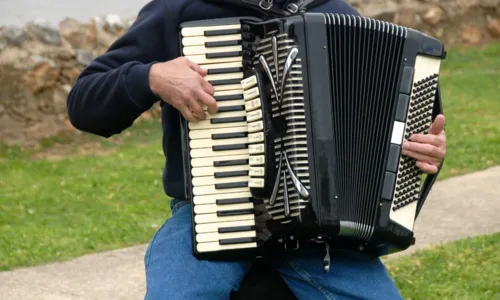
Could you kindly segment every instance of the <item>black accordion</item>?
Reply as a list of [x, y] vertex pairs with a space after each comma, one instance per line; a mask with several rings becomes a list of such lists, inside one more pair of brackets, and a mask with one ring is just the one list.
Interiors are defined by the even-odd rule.
[[436, 115], [442, 112], [438, 83], [441, 62], [446, 53], [440, 41], [415, 30], [378, 20], [356, 16], [322, 13], [303, 13], [289, 16], [268, 18], [244, 17], [191, 21], [180, 24], [181, 54], [208, 71], [206, 78], [214, 87], [219, 111], [196, 124], [182, 120], [186, 190], [192, 201], [193, 243], [194, 255], [200, 259], [225, 259], [257, 257], [319, 245], [328, 249], [349, 245], [359, 251], [377, 253], [401, 251], [415, 243], [413, 232], [414, 223], [437, 174], [424, 176], [415, 165], [415, 160], [401, 154], [402, 142], [414, 133], [425, 133]]

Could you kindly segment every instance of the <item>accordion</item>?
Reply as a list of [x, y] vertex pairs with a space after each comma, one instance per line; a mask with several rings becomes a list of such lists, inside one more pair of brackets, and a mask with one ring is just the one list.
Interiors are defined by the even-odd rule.
[[415, 165], [415, 160], [401, 154], [402, 142], [414, 133], [426, 133], [434, 117], [442, 111], [438, 83], [441, 62], [446, 53], [441, 42], [416, 30], [378, 20], [350, 15], [305, 12], [301, 14], [263, 19], [254, 17], [243, 17], [190, 21], [182, 23], [179, 30], [182, 55], [209, 71], [205, 78], [214, 86], [218, 112], [197, 123], [181, 120], [186, 188], [192, 202], [193, 242], [194, 255], [200, 259], [235, 259], [263, 256], [315, 245], [328, 249], [349, 244], [358, 250], [376, 253], [401, 251], [414, 244], [413, 225], [437, 174], [424, 176]]

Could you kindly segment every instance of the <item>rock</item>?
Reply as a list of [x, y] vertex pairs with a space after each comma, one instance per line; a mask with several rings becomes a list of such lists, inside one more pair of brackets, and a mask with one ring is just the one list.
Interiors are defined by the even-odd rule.
[[89, 49], [93, 48], [96, 39], [92, 35], [91, 29], [89, 25], [83, 24], [74, 19], [66, 18], [59, 23], [59, 30], [62, 37], [68, 41], [71, 46], [75, 49]]
[[95, 51], [82, 49], [77, 49], [77, 54], [76, 58], [79, 63], [85, 66], [89, 64], [96, 56], [97, 58], [97, 54]]
[[124, 30], [126, 26], [125, 22], [119, 15], [113, 14], [108, 14], [104, 19], [104, 24], [103, 29], [108, 32], [114, 34], [123, 34]]
[[60, 73], [60, 68], [54, 61], [41, 57], [32, 57], [33, 63], [33, 67], [29, 71], [25, 73], [23, 77], [25, 84], [26, 88], [33, 94], [37, 94], [41, 92], [46, 89], [54, 88], [56, 86]]
[[25, 30], [27, 34], [33, 38], [45, 44], [50, 45], [60, 46], [62, 43], [61, 37], [58, 30], [52, 27], [44, 21], [34, 21], [25, 25]]
[[428, 11], [424, 14], [423, 19], [424, 21], [432, 25], [434, 25], [441, 21], [443, 14], [443, 10], [438, 6], [433, 6], [428, 9]]
[[414, 27], [416, 23], [416, 18], [414, 17], [418, 16], [413, 11], [409, 10], [401, 10], [403, 11], [398, 11], [395, 16], [393, 22], [399, 25], [409, 27]]
[[488, 23], [487, 27], [490, 34], [495, 37], [500, 37], [500, 20], [498, 19], [493, 18], [489, 16], [487, 18], [487, 23]]
[[10, 27], [12, 28], [7, 28], [1, 31], [0, 34], [0, 43], [4, 42], [5, 43], [4, 48], [8, 45], [16, 46], [17, 47], [21, 47], [28, 37], [26, 33], [20, 28], [14, 27]]
[[476, 44], [480, 42], [481, 40], [481, 32], [477, 27], [470, 25], [466, 25], [463, 30], [461, 36], [464, 43], [469, 44]]

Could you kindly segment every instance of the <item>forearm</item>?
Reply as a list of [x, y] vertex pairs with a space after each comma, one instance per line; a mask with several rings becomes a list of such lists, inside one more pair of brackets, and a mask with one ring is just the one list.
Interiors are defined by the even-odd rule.
[[149, 85], [149, 73], [151, 65], [157, 61], [166, 60], [165, 53], [164, 14], [166, 1], [150, 1], [141, 11], [131, 28], [110, 47], [108, 51], [91, 62], [79, 76], [67, 98], [67, 105], [70, 122], [79, 130], [107, 137], [119, 133], [133, 124], [136, 118], [151, 107], [159, 99], [152, 91]]
[[94, 61], [82, 74], [76, 82], [68, 97], [68, 113], [70, 121], [75, 128], [87, 132], [107, 137], [119, 133], [133, 124], [134, 120], [154, 104], [158, 100], [149, 87], [148, 75], [151, 64], [144, 64], [136, 61], [128, 62], [118, 68], [105, 71], [98, 61]]

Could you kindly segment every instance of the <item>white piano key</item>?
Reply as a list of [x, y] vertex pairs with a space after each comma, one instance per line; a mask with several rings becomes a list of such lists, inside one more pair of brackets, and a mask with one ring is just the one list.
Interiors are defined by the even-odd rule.
[[[237, 72], [233, 73], [229, 73], [215, 74], [210, 74], [205, 76], [204, 79], [208, 81], [219, 80], [232, 79], [236, 79], [243, 78], [243, 72]], [[239, 89], [240, 87], [239, 85], [238, 87], [234, 89]]]
[[[240, 127], [248, 124], [246, 121], [226, 123], [221, 123], [213, 124], [212, 125], [211, 120], [203, 120], [196, 123], [192, 122], [189, 122], [188, 126], [190, 130], [203, 130], [216, 129], [223, 128], [236, 127]], [[247, 129], [248, 131], [248, 126]]]
[[236, 90], [240, 88], [242, 86], [239, 84], [228, 84], [224, 85], [217, 85], [213, 86], [215, 92], [216, 91], [221, 91]]
[[241, 138], [219, 139], [215, 139], [217, 140], [209, 139], [203, 139], [191, 140], [189, 144], [190, 144], [191, 149], [207, 148], [210, 147], [218, 145], [230, 145], [247, 144], [249, 141], [248, 137], [244, 137], [246, 138]]
[[244, 154], [230, 155], [222, 157], [217, 156], [194, 158], [191, 161], [191, 166], [194, 167], [198, 167], [211, 166], [216, 162], [222, 161], [241, 160], [248, 160], [249, 158], [248, 153], [242, 153]]
[[255, 248], [257, 247], [257, 243], [253, 242], [254, 243], [244, 243], [225, 245], [220, 245], [219, 242], [209, 242], [207, 243], [200, 243], [196, 245], [197, 251], [200, 252], [207, 252], [220, 251], [234, 249]]
[[242, 56], [225, 57], [221, 58], [208, 58], [207, 59], [205, 55], [187, 55], [189, 56], [184, 56], [193, 62], [201, 65], [206, 64], [213, 64], [229, 62], [242, 62]]
[[211, 157], [218, 157], [220, 158], [226, 156], [235, 155], [239, 155], [243, 154], [247, 155], [249, 154], [249, 150], [248, 148], [244, 149], [228, 150], [218, 151], [213, 151], [212, 148], [203, 148], [199, 149], [192, 149], [190, 152], [192, 158]]
[[195, 214], [217, 213], [217, 211], [226, 211], [244, 209], [253, 209], [255, 205], [251, 202], [248, 203], [242, 203], [234, 204], [222, 205], [212, 204], [196, 205], [194, 206], [194, 210]]
[[220, 217], [215, 213], [212, 213], [208, 214], [201, 214], [195, 215], [194, 220], [195, 223], [198, 224], [210, 223], [221, 222], [242, 221], [240, 220], [252, 220], [256, 219], [254, 213], [244, 214], [246, 215], [224, 216], [220, 216]]
[[221, 194], [226, 193], [230, 193], [245, 192], [249, 191], [248, 187], [240, 187], [221, 189], [217, 189], [216, 190], [215, 185], [208, 185], [204, 186], [199, 186], [193, 187], [193, 193], [195, 196], [208, 195]]
[[249, 167], [249, 165], [239, 165], [235, 166], [227, 166], [217, 167], [213, 166], [199, 167], [192, 168], [191, 171], [192, 176], [214, 176], [215, 173], [219, 172], [223, 172], [244, 171], [248, 171]]
[[220, 228], [229, 227], [250, 226], [254, 226], [255, 225], [255, 221], [254, 219], [251, 219], [247, 220], [238, 221], [224, 222], [216, 223], [196, 224], [195, 227], [195, 232], [198, 233], [218, 232], [219, 227]]
[[204, 176], [200, 177], [193, 177], [192, 182], [193, 186], [203, 186], [219, 184], [228, 183], [232, 183], [239, 182], [248, 181], [249, 177], [248, 176], [226, 177], [220, 178], [216, 178], [213, 176]]
[[[230, 100], [228, 101], [217, 101], [217, 106], [220, 107], [237, 106], [243, 106], [245, 105], [245, 101], [243, 100]], [[208, 108], [206, 104], [202, 104], [202, 109], [206, 111]]]
[[216, 91], [214, 92], [214, 96], [218, 96], [235, 95], [241, 95], [243, 94], [243, 90], [240, 88], [232, 90]]
[[248, 188], [247, 189], [247, 190], [242, 192], [226, 193], [215, 194], [198, 196], [194, 196], [193, 198], [193, 202], [195, 205], [204, 204], [215, 204], [217, 199], [218, 200], [230, 199], [239, 198], [248, 198], [252, 197], [252, 196]]
[[220, 233], [216, 232], [208, 233], [196, 234], [196, 240], [198, 243], [211, 242], [217, 242], [221, 239], [232, 239], [237, 238], [252, 237], [256, 237], [256, 233], [255, 230], [251, 230], [253, 231], [232, 232], [224, 233]]
[[[192, 36], [204, 36], [206, 30], [207, 31], [223, 30], [232, 29], [240, 29], [242, 25], [238, 24], [229, 24], [227, 25], [216, 25], [210, 26], [190, 27], [186, 27], [181, 29], [181, 36], [185, 37]], [[224, 35], [219, 35], [222, 36]]]
[[233, 52], [237, 52], [242, 51], [242, 46], [240, 45], [236, 45], [238, 46], [228, 46], [216, 47], [194, 46], [188, 46], [183, 48], [183, 54], [186, 55], [195, 55], [211, 53], [218, 53]]
[[232, 41], [239, 41], [243, 40], [241, 34], [229, 34], [231, 35], [209, 36], [191, 36], [183, 37], [182, 40], [182, 45], [185, 46], [205, 45], [205, 43], [210, 42]]
[[[200, 139], [204, 139], [211, 138], [212, 134], [236, 133], [244, 133], [248, 131], [248, 126], [242, 126], [238, 127], [218, 128], [211, 129], [201, 130], [192, 130], [189, 132], [189, 136], [191, 140]], [[230, 102], [232, 101], [228, 101], [226, 102]]]

